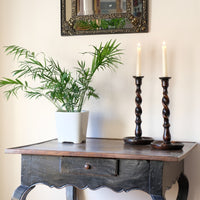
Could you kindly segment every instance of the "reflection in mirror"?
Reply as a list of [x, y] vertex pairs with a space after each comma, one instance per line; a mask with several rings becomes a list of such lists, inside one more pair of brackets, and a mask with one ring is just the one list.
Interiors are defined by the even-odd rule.
[[126, 13], [126, 0], [77, 0], [77, 15], [88, 15], [99, 14], [103, 14]]
[[69, 21], [72, 16], [72, 7], [71, 0], [66, 0], [66, 4], [65, 9], [66, 7], [66, 13], [65, 11], [66, 15], [66, 20]]
[[133, 16], [138, 17], [140, 17], [142, 14], [142, 0], [133, 0]]
[[93, 15], [94, 13], [94, 9], [93, 0], [77, 0], [77, 15]]
[[76, 35], [87, 34], [124, 33], [148, 32], [148, 0], [61, 0], [61, 35]]
[[126, 0], [111, 0], [105, 1], [107, 0], [101, 0], [100, 3], [100, 13], [103, 14], [107, 14], [122, 13], [126, 13]]

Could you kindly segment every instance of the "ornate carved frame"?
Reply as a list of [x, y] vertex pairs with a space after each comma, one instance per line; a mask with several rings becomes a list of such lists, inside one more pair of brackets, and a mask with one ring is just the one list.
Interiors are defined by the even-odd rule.
[[[61, 36], [80, 35], [101, 34], [125, 33], [135, 33], [148, 32], [148, 0], [143, 0], [142, 16], [138, 17], [133, 16], [131, 13], [131, 0], [127, 0], [126, 3], [126, 13], [116, 13], [112, 14], [96, 15], [97, 14], [91, 15], [77, 16], [76, 11], [77, 5], [76, 0], [71, 0], [72, 2], [72, 16], [68, 22], [66, 19], [66, 0], [61, 0]], [[113, 18], [124, 18], [128, 19], [131, 23], [132, 24], [132, 28], [111, 29], [101, 30], [78, 30], [74, 29], [74, 25], [77, 19], [78, 20], [83, 20], [104, 19], [111, 19]]]

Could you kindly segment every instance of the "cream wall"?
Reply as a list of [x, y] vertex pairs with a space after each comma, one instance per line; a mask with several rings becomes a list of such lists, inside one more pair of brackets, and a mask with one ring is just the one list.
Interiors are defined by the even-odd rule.
[[[0, 76], [8, 76], [13, 69], [14, 61], [3, 53], [3, 46], [13, 44], [19, 45], [35, 51], [43, 51], [56, 59], [65, 67], [76, 66], [76, 59], [83, 59], [80, 53], [91, 49], [90, 44], [97, 45], [101, 42], [105, 42], [111, 39], [117, 39], [124, 51], [122, 58], [123, 64], [116, 73], [106, 72], [101, 72], [95, 77], [94, 84], [101, 95], [101, 100], [92, 100], [84, 107], [99, 114], [102, 121], [102, 131], [96, 133], [89, 131], [88, 136], [107, 137], [116, 137], [120, 138], [133, 134], [134, 128], [134, 83], [132, 77], [135, 73], [136, 53], [136, 45], [139, 41], [142, 46], [142, 73], [145, 77], [143, 81], [143, 125], [143, 135], [150, 136], [160, 140], [162, 136], [161, 96], [162, 92], [159, 78], [161, 74], [161, 45], [163, 40], [167, 42], [169, 72], [172, 77], [169, 88], [171, 116], [170, 116], [172, 140], [184, 140], [200, 142], [199, 136], [200, 90], [200, 81], [199, 77], [200, 71], [199, 61], [200, 47], [200, 0], [170, 0], [166, 1], [156, 0], [150, 0], [150, 33], [138, 34], [123, 34], [65, 37], [60, 37], [60, 0], [0, 0]], [[13, 98], [7, 102], [0, 92], [0, 178], [0, 199], [9, 200], [13, 191], [20, 183], [20, 155], [4, 155], [4, 148], [55, 138], [54, 114], [55, 108], [44, 100], [40, 101], [28, 100], [21, 96], [17, 99]], [[200, 200], [200, 175], [199, 171], [200, 165], [200, 148], [198, 147], [185, 161], [185, 172], [190, 182], [189, 200]], [[147, 194], [137, 191], [117, 194], [107, 189], [102, 189], [94, 192], [89, 190], [78, 193], [82, 200], [118, 199], [135, 199], [146, 200], [151, 199]], [[65, 191], [53, 189], [40, 185], [28, 195], [28, 200], [41, 200], [45, 199], [52, 200], [64, 199]], [[167, 193], [167, 200], [174, 200], [177, 193], [177, 183]]]

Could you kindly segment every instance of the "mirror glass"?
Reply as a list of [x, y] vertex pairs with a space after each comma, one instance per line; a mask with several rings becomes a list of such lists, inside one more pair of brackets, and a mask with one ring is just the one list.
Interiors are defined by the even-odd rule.
[[68, 35], [99, 34], [114, 33], [127, 33], [148, 32], [148, 0], [61, 0], [61, 35]]
[[119, 1], [113, 0], [102, 0], [98, 1], [94, 0], [77, 0], [77, 15], [84, 15], [105, 14], [123, 13], [126, 13], [126, 0], [117, 0]]
[[142, 0], [135, 1], [133, 0], [133, 6], [132, 13], [134, 17], [141, 17], [142, 15], [143, 9], [142, 5], [143, 7]]

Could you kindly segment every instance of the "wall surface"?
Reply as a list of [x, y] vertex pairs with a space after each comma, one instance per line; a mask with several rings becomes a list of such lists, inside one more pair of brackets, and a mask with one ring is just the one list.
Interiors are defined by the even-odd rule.
[[[62, 66], [69, 68], [76, 66], [77, 59], [85, 59], [80, 53], [91, 49], [91, 45], [99, 45], [100, 41], [104, 43], [111, 39], [117, 39], [125, 53], [121, 57], [123, 64], [115, 73], [107, 71], [101, 72], [96, 76], [93, 83], [102, 99], [96, 100], [92, 99], [84, 108], [91, 110], [93, 118], [99, 123], [99, 129], [93, 132], [95, 127], [91, 126], [87, 136], [122, 138], [129, 135], [133, 135], [134, 127], [134, 83], [132, 77], [135, 73], [136, 59], [136, 46], [139, 41], [142, 46], [142, 73], [145, 77], [142, 85], [143, 95], [143, 135], [161, 139], [162, 135], [161, 97], [162, 91], [158, 77], [162, 75], [161, 66], [161, 45], [163, 40], [167, 42], [169, 74], [172, 78], [169, 89], [171, 116], [170, 116], [172, 140], [184, 140], [200, 142], [199, 134], [200, 92], [200, 66], [199, 62], [200, 44], [200, 0], [170, 0], [166, 1], [156, 0], [149, 0], [150, 18], [150, 32], [142, 34], [122, 34], [64, 37], [60, 37], [60, 0], [0, 0], [0, 77], [9, 76], [16, 63], [11, 58], [3, 53], [3, 46], [13, 44], [19, 45], [37, 52], [43, 52], [59, 61]], [[44, 100], [26, 100], [22, 94], [18, 99], [13, 97], [7, 102], [1, 91], [0, 96], [0, 183], [0, 199], [9, 200], [14, 190], [20, 183], [20, 155], [4, 155], [4, 148], [32, 143], [49, 139], [56, 137], [54, 119], [55, 108], [48, 102]], [[198, 146], [186, 160], [185, 165], [185, 172], [189, 179], [190, 183], [189, 200], [199, 200], [200, 192], [200, 175], [199, 171], [200, 165], [200, 149]], [[129, 200], [134, 199], [146, 200], [151, 199], [146, 193], [135, 191], [117, 194], [107, 189], [101, 189], [97, 191], [86, 190], [78, 192], [81, 200], [99, 200], [104, 198], [116, 200], [121, 199]], [[38, 185], [34, 191], [29, 194], [28, 200], [41, 200], [45, 199], [52, 200], [65, 199], [65, 190], [51, 189], [45, 186]], [[176, 183], [166, 194], [167, 200], [172, 200], [176, 198], [178, 188]], [[89, 56], [86, 63], [90, 64]]]

